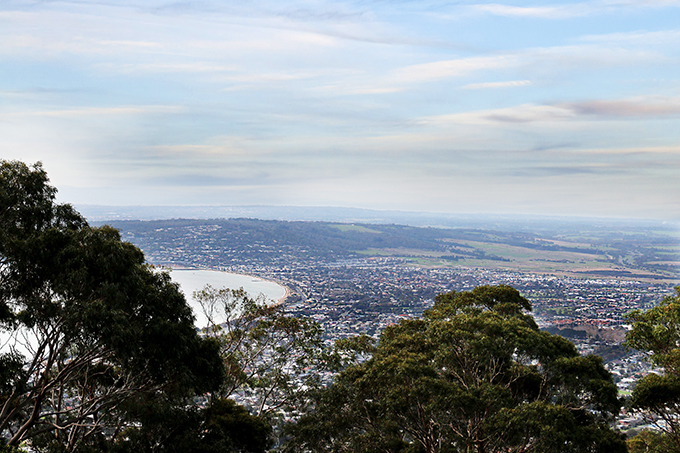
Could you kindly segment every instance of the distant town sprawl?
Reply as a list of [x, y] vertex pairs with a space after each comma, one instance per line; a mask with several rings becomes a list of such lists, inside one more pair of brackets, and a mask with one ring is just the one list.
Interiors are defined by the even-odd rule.
[[[512, 270], [513, 263], [506, 259], [495, 258], [503, 267], [464, 266], [455, 260], [447, 265], [432, 266], [412, 258], [418, 248], [421, 257], [428, 254], [436, 256], [436, 242], [427, 240], [437, 233], [430, 229], [415, 229], [416, 236], [405, 235], [404, 239], [378, 235], [379, 228], [368, 226], [339, 226], [327, 231], [339, 233], [325, 241], [319, 223], [304, 225], [248, 220], [237, 225], [241, 230], [227, 231], [229, 223], [204, 221], [128, 222], [116, 223], [124, 238], [138, 245], [152, 263], [160, 265], [184, 265], [248, 274], [277, 281], [290, 290], [285, 306], [288, 313], [312, 318], [322, 325], [327, 342], [364, 333], [377, 338], [385, 326], [398, 322], [401, 318], [418, 316], [433, 303], [434, 295], [451, 291], [466, 291], [481, 285], [505, 284], [515, 287], [533, 303], [533, 315], [542, 328], [569, 338], [582, 353], [594, 353], [602, 356], [624, 394], [634, 379], [652, 371], [642, 352], [626, 350], [621, 344], [627, 328], [625, 315], [632, 310], [650, 308], [671, 292], [675, 284], [672, 279], [578, 278], [559, 271], [536, 273]], [[574, 244], [547, 246], [537, 239], [524, 238], [528, 249], [535, 250], [535, 243], [556, 253], [567, 251], [573, 254]], [[386, 248], [369, 254], [353, 251], [361, 246], [374, 248], [376, 239], [384, 240]], [[639, 256], [642, 249], [634, 244], [627, 247]], [[657, 252], [651, 247], [643, 251], [649, 255]], [[398, 250], [400, 239], [408, 243]], [[366, 245], [366, 235], [375, 243]], [[566, 259], [561, 265], [567, 267], [572, 264]], [[505, 242], [518, 240], [514, 236]], [[547, 260], [554, 266], [557, 260]]]
[[[631, 310], [650, 308], [671, 292], [676, 283], [671, 280], [641, 280], [621, 278], [579, 278], [559, 273], [531, 273], [512, 270], [512, 263], [503, 262], [503, 268], [458, 265], [432, 266], [424, 265], [389, 249], [383, 254], [366, 255], [346, 249], [359, 246], [355, 242], [333, 238], [310, 239], [317, 231], [304, 235], [305, 230], [292, 232], [285, 229], [286, 223], [248, 221], [257, 223], [258, 228], [225, 233], [225, 226], [204, 221], [184, 221], [178, 226], [175, 221], [114, 223], [125, 239], [140, 247], [152, 263], [160, 265], [184, 265], [248, 274], [278, 281], [291, 290], [286, 302], [288, 309], [314, 318], [323, 324], [329, 338], [339, 338], [361, 333], [377, 336], [384, 326], [406, 316], [418, 316], [431, 305], [435, 295], [443, 292], [468, 290], [481, 285], [507, 284], [520, 290], [534, 304], [534, 316], [542, 327], [563, 330], [585, 351], [594, 351], [588, 340], [597, 339], [606, 342], [620, 343], [625, 323], [625, 314]], [[409, 247], [434, 248], [419, 237], [409, 238]], [[368, 228], [352, 226], [341, 231], [367, 235]], [[319, 228], [316, 222], [308, 222], [309, 228]], [[419, 234], [430, 229], [411, 229]], [[385, 245], [395, 247], [394, 242]]]

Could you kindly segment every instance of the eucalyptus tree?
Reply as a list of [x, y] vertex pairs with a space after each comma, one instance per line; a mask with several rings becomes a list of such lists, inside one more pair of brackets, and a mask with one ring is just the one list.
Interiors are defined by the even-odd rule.
[[142, 252], [131, 244], [122, 241], [117, 231], [109, 227], [92, 227], [70, 205], [55, 203], [56, 189], [51, 186], [40, 162], [30, 167], [20, 162], [0, 161], [0, 339], [0, 432], [7, 446], [16, 446], [29, 441], [33, 448], [75, 451], [100, 442], [112, 442], [125, 430], [138, 425], [138, 420], [131, 419], [131, 405], [163, 395], [188, 395], [217, 388], [221, 383], [222, 369], [216, 343], [197, 334], [192, 313], [177, 285], [146, 263]]
[[330, 369], [332, 356], [323, 340], [321, 327], [314, 320], [288, 315], [282, 305], [268, 302], [262, 298], [252, 298], [243, 289], [215, 288], [209, 285], [194, 293], [194, 298], [199, 304], [208, 322], [202, 333], [216, 341], [223, 361], [225, 378], [222, 387], [214, 395], [224, 399], [238, 394], [249, 399], [251, 411], [257, 415], [272, 419], [298, 415], [304, 406], [309, 389], [320, 386], [324, 372]]
[[530, 314], [531, 304], [510, 286], [478, 287], [470, 292], [454, 292], [438, 296], [435, 305], [419, 319], [404, 320], [385, 329], [371, 359], [345, 369], [331, 386], [317, 394], [314, 409], [291, 428], [290, 451], [335, 452], [481, 452], [625, 452], [625, 444], [621, 436], [609, 427], [620, 406], [616, 387], [599, 357], [579, 355], [573, 344], [561, 337], [540, 331]]
[[646, 433], [635, 441], [635, 445], [649, 442], [649, 446], [645, 446], [645, 451], [656, 452], [669, 451], [680, 452], [680, 287], [676, 287], [674, 295], [667, 296], [658, 306], [646, 311], [635, 311], [627, 315], [633, 326], [627, 335], [626, 342], [629, 347], [647, 352], [652, 363], [664, 370], [663, 374], [651, 373], [637, 381], [628, 405], [649, 419], [649, 422], [656, 424], [661, 434]]

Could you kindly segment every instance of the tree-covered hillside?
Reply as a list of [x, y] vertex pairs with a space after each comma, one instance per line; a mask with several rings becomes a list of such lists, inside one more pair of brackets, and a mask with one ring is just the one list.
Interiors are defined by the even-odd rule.
[[615, 277], [680, 282], [680, 237], [668, 231], [640, 231], [636, 229], [603, 232], [595, 226], [590, 230], [564, 230], [538, 233], [462, 228], [432, 228], [374, 224], [348, 224], [324, 222], [297, 222], [249, 219], [216, 219], [210, 220], [178, 219], [172, 220], [109, 222], [113, 226], [120, 229], [124, 237], [142, 248], [152, 261], [162, 263], [173, 262], [206, 266], [227, 266], [247, 263], [265, 265], [285, 265], [287, 261], [319, 260], [329, 262], [360, 257], [396, 257], [414, 265], [434, 267], [459, 265], [579, 277]]

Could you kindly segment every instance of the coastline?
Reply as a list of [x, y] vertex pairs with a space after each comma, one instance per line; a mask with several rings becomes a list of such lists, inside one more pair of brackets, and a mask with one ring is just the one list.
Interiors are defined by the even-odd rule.
[[158, 268], [163, 269], [183, 271], [203, 271], [218, 272], [226, 274], [237, 275], [252, 278], [275, 284], [284, 289], [284, 295], [277, 299], [269, 299], [272, 301], [272, 305], [279, 306], [285, 304], [286, 301], [293, 293], [287, 285], [279, 281], [251, 274], [241, 272], [218, 269], [207, 267], [200, 267], [181, 265], [159, 265]]
[[283, 296], [277, 300], [276, 305], [284, 305], [287, 300], [292, 294], [292, 292], [289, 287], [278, 282], [272, 280], [268, 280], [276, 283], [284, 288], [284, 296]]

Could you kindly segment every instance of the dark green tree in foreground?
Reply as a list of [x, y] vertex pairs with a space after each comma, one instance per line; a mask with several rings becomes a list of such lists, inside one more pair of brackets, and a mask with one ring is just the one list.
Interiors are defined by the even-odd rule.
[[56, 189], [49, 185], [46, 173], [39, 163], [32, 167], [19, 162], [0, 161], [0, 336], [2, 343], [0, 354], [0, 434], [8, 448], [28, 441], [34, 449], [60, 451], [104, 451], [104, 445], [113, 446], [122, 432], [141, 427], [140, 407], [158, 407], [157, 399], [180, 401], [184, 397], [218, 388], [222, 382], [223, 370], [216, 341], [199, 338], [194, 326], [192, 313], [182, 294], [167, 274], [155, 272], [145, 261], [142, 252], [131, 244], [122, 242], [117, 231], [109, 227], [93, 228], [71, 206], [55, 203]]
[[200, 408], [196, 406], [182, 407], [171, 401], [155, 400], [152, 405], [140, 405], [131, 409], [136, 418], [140, 423], [140, 427], [131, 427], [121, 432], [118, 441], [104, 446], [96, 451], [109, 451], [113, 453], [138, 453], [142, 452], [165, 453], [264, 453], [270, 447], [272, 427], [263, 418], [252, 415], [243, 407], [237, 404], [233, 400], [216, 398], [212, 400], [210, 405]]
[[664, 433], [657, 430], [645, 429], [633, 437], [627, 440], [628, 453], [671, 453], [679, 451], [673, 443], [673, 439]]
[[662, 452], [680, 452], [680, 287], [676, 287], [676, 294], [666, 297], [659, 305], [645, 312], [634, 311], [627, 317], [632, 323], [632, 330], [628, 332], [626, 342], [629, 347], [643, 351], [648, 351], [653, 364], [665, 368], [664, 376], [652, 373], [638, 381], [629, 401], [629, 406], [647, 416], [652, 423], [656, 423], [662, 433], [644, 433], [632, 442], [632, 446], [644, 446], [645, 450], [637, 451]]
[[579, 355], [572, 343], [563, 338], [540, 331], [529, 314], [530, 303], [510, 286], [478, 287], [472, 291], [439, 295], [435, 304], [421, 319], [406, 320], [385, 329], [371, 359], [361, 364], [348, 367], [337, 378], [334, 384], [317, 395], [314, 410], [300, 419], [291, 429], [290, 451], [334, 452], [556, 452], [625, 452], [625, 441], [608, 426], [620, 407], [615, 385], [599, 357]]

